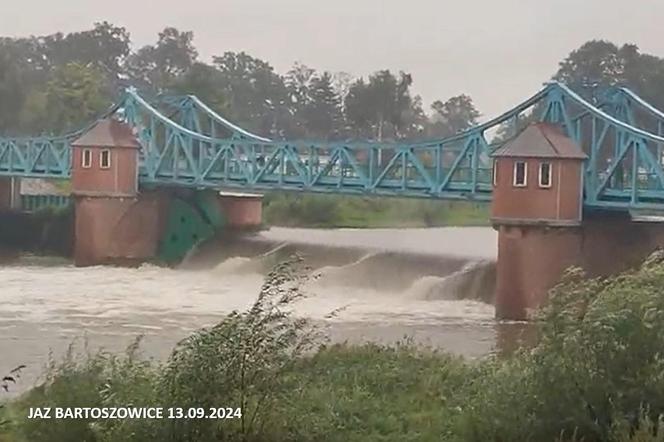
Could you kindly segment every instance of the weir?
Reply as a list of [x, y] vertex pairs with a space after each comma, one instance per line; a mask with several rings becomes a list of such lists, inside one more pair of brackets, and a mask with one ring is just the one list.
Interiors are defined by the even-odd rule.
[[[496, 119], [446, 139], [409, 143], [348, 142], [344, 143], [272, 141], [245, 131], [217, 115], [195, 97], [174, 98], [160, 103], [175, 108], [171, 120], [132, 89], [97, 122], [84, 130], [58, 137], [0, 138], [0, 208], [16, 208], [15, 180], [24, 177], [71, 179], [75, 211], [75, 263], [80, 266], [110, 263], [134, 263], [158, 258], [169, 263], [180, 262], [192, 248], [215, 235], [220, 229], [255, 228], [261, 224], [261, 190], [275, 190], [492, 202], [492, 223], [498, 231], [496, 310], [498, 317], [523, 320], [546, 299], [546, 293], [569, 265], [581, 265], [594, 275], [618, 271], [662, 244], [659, 225], [641, 226], [633, 222], [631, 215], [638, 211], [664, 211], [663, 114], [626, 89], [615, 90], [596, 108], [562, 84], [551, 83], [537, 94]], [[488, 133], [500, 127], [512, 128], [513, 138], [506, 141], [489, 140]], [[641, 108], [655, 123], [642, 124], [634, 116], [634, 108]], [[597, 250], [612, 251], [614, 258], [609, 266]], [[534, 122], [524, 127], [522, 121]]]

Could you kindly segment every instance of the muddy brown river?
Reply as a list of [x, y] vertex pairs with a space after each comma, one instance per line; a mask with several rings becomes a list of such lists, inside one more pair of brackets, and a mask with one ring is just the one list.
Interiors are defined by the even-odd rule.
[[[76, 268], [64, 259], [25, 256], [0, 266], [0, 374], [22, 363], [27, 365], [21, 388], [27, 388], [39, 379], [50, 353], [58, 358], [74, 340], [80, 350], [86, 344], [91, 351], [100, 347], [119, 352], [138, 335], [144, 335], [143, 352], [148, 357], [165, 358], [176, 342], [196, 329], [213, 324], [230, 311], [249, 307], [259, 290], [264, 275], [273, 264], [296, 252], [303, 256], [315, 276], [305, 287], [307, 296], [292, 306], [296, 315], [307, 317], [324, 327], [331, 341], [394, 343], [407, 338], [424, 345], [434, 346], [470, 357], [478, 357], [510, 343], [518, 327], [496, 323], [491, 300], [495, 278], [496, 233], [489, 228], [390, 229], [362, 230], [316, 230], [275, 228], [229, 241], [208, 244], [195, 252], [176, 270], [147, 264], [135, 269], [108, 267]], [[327, 319], [329, 313], [337, 310], [336, 316]]]

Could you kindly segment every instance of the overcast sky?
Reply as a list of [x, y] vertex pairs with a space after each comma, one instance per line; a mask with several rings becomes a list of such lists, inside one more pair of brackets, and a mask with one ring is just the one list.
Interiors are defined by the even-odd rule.
[[285, 72], [296, 60], [321, 70], [346, 71], [358, 77], [382, 68], [413, 73], [416, 93], [421, 94], [427, 108], [431, 101], [462, 93], [470, 94], [485, 117], [493, 116], [536, 91], [555, 71], [560, 60], [585, 41], [595, 38], [609, 39], [617, 43], [636, 43], [643, 51], [664, 57], [664, 0], [402, 0], [57, 0], [0, 0], [0, 34], [7, 36], [25, 36], [87, 29], [96, 21], [106, 20], [129, 29], [135, 45], [154, 43], [158, 32], [166, 26], [194, 31], [196, 45], [203, 59], [228, 51], [244, 51], [268, 61], [280, 72]]

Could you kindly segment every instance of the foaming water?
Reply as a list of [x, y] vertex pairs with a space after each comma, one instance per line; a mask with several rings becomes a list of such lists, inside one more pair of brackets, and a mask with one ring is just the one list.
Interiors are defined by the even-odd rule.
[[436, 276], [425, 276], [415, 281], [408, 291], [409, 298], [431, 300], [452, 300], [467, 299], [480, 301], [486, 303], [493, 303], [493, 296], [495, 289], [495, 262], [481, 260], [483, 261], [471, 261], [465, 264], [462, 269], [444, 277]]
[[257, 262], [251, 258], [245, 257], [233, 257], [222, 262], [215, 267], [215, 271], [219, 273], [228, 275], [228, 274], [251, 273], [259, 273], [259, 266]]
[[[276, 263], [293, 253], [300, 253], [311, 268], [312, 278], [304, 287], [307, 296], [292, 306], [294, 313], [326, 326], [332, 340], [357, 342], [374, 341], [390, 343], [409, 335], [419, 342], [476, 357], [491, 351], [497, 339], [493, 307], [490, 302], [493, 290], [495, 267], [487, 252], [476, 258], [446, 252], [440, 229], [431, 229], [429, 243], [439, 242], [441, 251], [438, 255], [399, 249], [400, 245], [390, 246], [389, 237], [407, 238], [411, 231], [345, 231], [337, 246], [334, 232], [318, 232], [312, 236], [300, 230], [279, 229], [278, 233], [268, 232], [241, 239], [229, 244], [208, 244], [189, 257], [180, 269], [172, 269], [149, 265], [132, 268], [99, 267], [77, 268], [66, 261], [32, 257], [25, 257], [9, 265], [0, 266], [0, 303], [4, 306], [0, 310], [0, 373], [20, 364], [28, 365], [29, 379], [35, 379], [51, 349], [59, 355], [75, 337], [86, 336], [93, 347], [101, 346], [114, 351], [123, 349], [136, 335], [144, 335], [147, 355], [164, 358], [176, 342], [198, 328], [214, 324], [230, 311], [247, 309], [254, 301], [267, 271]], [[477, 240], [475, 228], [466, 232], [462, 229], [454, 232], [457, 243], [464, 244], [464, 234]], [[417, 241], [424, 241], [427, 232], [418, 229], [414, 236]], [[354, 234], [357, 247], [349, 247], [347, 243]], [[496, 243], [487, 243], [486, 248], [494, 251]]]

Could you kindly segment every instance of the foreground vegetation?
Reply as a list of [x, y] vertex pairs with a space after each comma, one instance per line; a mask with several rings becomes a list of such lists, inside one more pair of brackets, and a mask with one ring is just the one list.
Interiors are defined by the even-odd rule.
[[[297, 259], [279, 266], [269, 275], [255, 305], [246, 312], [232, 314], [213, 328], [199, 331], [180, 343], [163, 365], [141, 360], [136, 342], [123, 357], [101, 353], [76, 357], [73, 351], [63, 360], [52, 364], [44, 383], [8, 405], [2, 418], [7, 420], [0, 440], [15, 441], [523, 441], [587, 441], [644, 442], [664, 440], [662, 417], [664, 410], [664, 255], [658, 253], [645, 262], [641, 268], [607, 280], [585, 280], [579, 271], [570, 272], [552, 294], [551, 304], [542, 312], [537, 325], [540, 339], [534, 346], [503, 357], [493, 356], [476, 362], [405, 344], [393, 347], [333, 345], [314, 348], [321, 336], [307, 322], [290, 316], [287, 306], [299, 297], [301, 278]], [[27, 420], [28, 407], [107, 407], [126, 406], [243, 407], [242, 420]]]
[[489, 224], [489, 205], [480, 203], [388, 198], [367, 198], [351, 196], [272, 193], [265, 196], [264, 217], [266, 224], [293, 227], [319, 227], [328, 228], [337, 227], [360, 228], [408, 227], [465, 226], [481, 226]]

